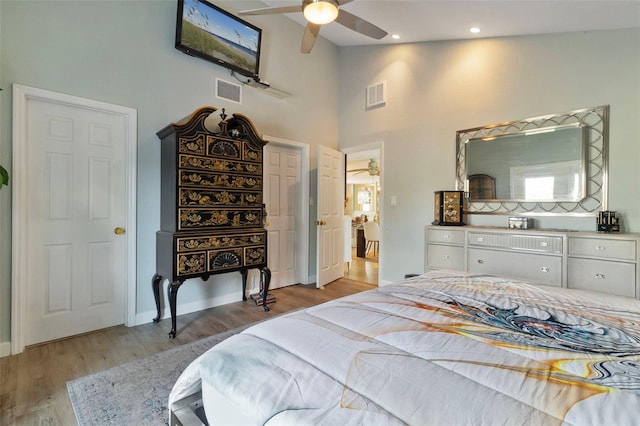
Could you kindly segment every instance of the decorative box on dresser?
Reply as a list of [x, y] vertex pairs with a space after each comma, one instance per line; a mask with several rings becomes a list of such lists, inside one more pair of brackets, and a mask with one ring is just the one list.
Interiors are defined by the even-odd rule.
[[153, 278], [153, 289], [157, 310], [156, 323], [160, 320], [161, 314], [159, 285], [167, 277], [170, 281], [169, 292], [172, 326], [169, 337], [174, 338], [176, 334], [176, 314], [177, 292], [186, 279], [199, 277], [206, 281], [211, 275], [239, 271], [242, 279], [242, 298], [246, 300], [246, 285], [248, 269], [261, 269], [261, 290], [256, 303], [261, 303], [266, 311], [270, 272], [267, 266], [267, 232], [264, 226], [265, 216], [262, 175], [263, 148], [266, 142], [261, 139], [251, 121], [241, 114], [233, 114], [229, 119], [222, 108], [221, 121], [212, 120], [216, 107], [202, 107], [181, 122], [170, 124], [157, 133], [161, 141], [161, 230], [157, 232], [156, 251], [156, 274]]
[[540, 284], [601, 292], [630, 297], [640, 298], [639, 244], [640, 234], [618, 234], [559, 230], [511, 229], [471, 226], [458, 227], [436, 226], [428, 225], [425, 232], [425, 270], [450, 269], [500, 276]]

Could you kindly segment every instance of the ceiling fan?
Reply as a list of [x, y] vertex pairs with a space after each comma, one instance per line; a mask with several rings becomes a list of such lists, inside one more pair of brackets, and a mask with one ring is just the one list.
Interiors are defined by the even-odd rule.
[[310, 53], [322, 25], [335, 21], [340, 24], [352, 30], [369, 37], [380, 40], [388, 33], [367, 21], [340, 8], [340, 7], [354, 0], [302, 0], [301, 6], [294, 6], [272, 7], [240, 11], [239, 15], [258, 15], [302, 12], [308, 22], [303, 37], [301, 47], [301, 53]]
[[352, 173], [355, 175], [365, 172], [368, 172], [370, 176], [379, 176], [380, 174], [380, 169], [379, 165], [375, 159], [370, 159], [369, 163], [367, 168], [362, 168], [347, 170], [347, 172]]

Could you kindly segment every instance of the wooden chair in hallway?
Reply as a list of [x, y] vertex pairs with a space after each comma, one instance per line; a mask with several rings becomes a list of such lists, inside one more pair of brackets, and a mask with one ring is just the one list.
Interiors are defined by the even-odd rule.
[[374, 249], [374, 257], [379, 250], [379, 236], [378, 238], [379, 230], [378, 223], [371, 221], [363, 223], [364, 231], [364, 235], [366, 242], [366, 248], [365, 257], [369, 251], [372, 245]]

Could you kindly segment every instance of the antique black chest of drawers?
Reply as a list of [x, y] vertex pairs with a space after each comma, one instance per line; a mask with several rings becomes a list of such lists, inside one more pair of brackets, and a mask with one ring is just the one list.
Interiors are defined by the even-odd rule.
[[265, 228], [265, 209], [263, 203], [263, 148], [266, 143], [258, 134], [251, 121], [241, 114], [233, 114], [229, 119], [222, 109], [221, 121], [213, 120], [215, 107], [202, 107], [182, 122], [170, 124], [156, 134], [161, 140], [161, 230], [157, 232], [156, 253], [156, 274], [153, 279], [153, 288], [158, 314], [154, 322], [161, 318], [159, 285], [166, 278], [170, 279], [169, 296], [172, 321], [171, 339], [176, 335], [176, 305], [177, 291], [186, 279], [199, 277], [206, 280], [212, 275], [236, 271], [241, 272], [244, 301], [248, 269], [256, 268], [261, 270], [261, 289], [262, 305], [267, 312], [267, 297], [270, 275], [267, 265], [267, 232]]

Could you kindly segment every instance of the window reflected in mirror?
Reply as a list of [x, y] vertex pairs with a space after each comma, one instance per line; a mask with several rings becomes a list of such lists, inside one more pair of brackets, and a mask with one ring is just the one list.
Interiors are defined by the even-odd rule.
[[541, 202], [580, 201], [585, 195], [585, 130], [583, 126], [572, 125], [552, 127], [497, 136], [470, 139], [465, 145], [466, 154], [467, 190], [470, 200], [488, 200]]

